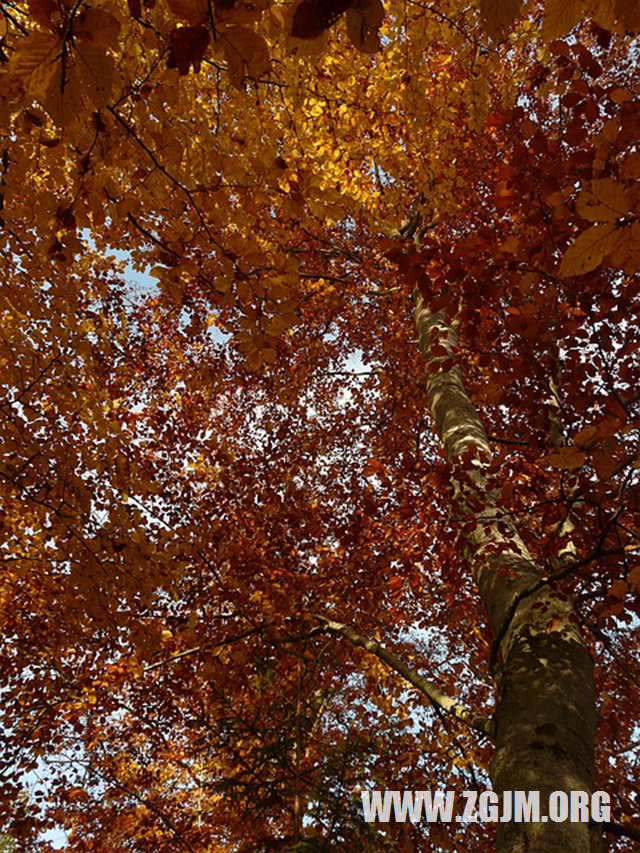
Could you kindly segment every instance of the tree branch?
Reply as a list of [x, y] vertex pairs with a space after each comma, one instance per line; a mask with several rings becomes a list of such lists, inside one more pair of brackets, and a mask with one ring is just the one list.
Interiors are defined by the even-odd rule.
[[640, 842], [640, 829], [630, 826], [609, 822], [605, 822], [601, 824], [605, 832], [619, 837], [623, 837], [635, 840]]
[[437, 685], [421, 676], [405, 664], [402, 660], [375, 641], [360, 635], [349, 626], [332, 620], [318, 614], [311, 614], [319, 621], [325, 625], [328, 630], [335, 634], [341, 635], [353, 645], [364, 649], [374, 655], [415, 687], [429, 699], [431, 703], [487, 737], [493, 738], [492, 724], [490, 719], [477, 713], [462, 703], [454, 699], [442, 691]]

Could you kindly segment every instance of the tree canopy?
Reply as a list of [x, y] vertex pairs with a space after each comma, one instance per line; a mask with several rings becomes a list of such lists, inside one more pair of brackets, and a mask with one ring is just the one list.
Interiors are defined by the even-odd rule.
[[[1, 828], [20, 850], [50, 851], [46, 830], [65, 828], [68, 851], [207, 851], [520, 851], [629, 849], [637, 808], [640, 579], [638, 482], [640, 255], [638, 0], [468, 0], [300, 0], [275, 4], [265, 0], [2, 0], [0, 43], [0, 345], [2, 701]], [[606, 790], [613, 798], [610, 830], [570, 824], [499, 826], [488, 824], [366, 824], [359, 789], [511, 789]]]

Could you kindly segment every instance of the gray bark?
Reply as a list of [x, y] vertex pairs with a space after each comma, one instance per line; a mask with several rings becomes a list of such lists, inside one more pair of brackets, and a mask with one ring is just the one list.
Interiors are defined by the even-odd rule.
[[[474, 523], [465, 525], [465, 554], [485, 606], [494, 635], [499, 638], [501, 658], [494, 726], [495, 750], [490, 769], [493, 786], [498, 793], [517, 790], [540, 792], [541, 813], [546, 814], [549, 794], [555, 791], [585, 791], [591, 794], [594, 789], [594, 739], [596, 719], [592, 661], [576, 624], [572, 602], [544, 583], [513, 520], [501, 510], [488, 484], [486, 472], [491, 453], [486, 431], [464, 388], [460, 368], [450, 364], [457, 344], [456, 322], [449, 322], [442, 312], [432, 312], [417, 294], [415, 315], [419, 344], [426, 361], [426, 389], [429, 407], [451, 466], [455, 500], [460, 514]], [[586, 823], [548, 823], [499, 822], [497, 834], [497, 853], [596, 853], [600, 846], [598, 831]]]

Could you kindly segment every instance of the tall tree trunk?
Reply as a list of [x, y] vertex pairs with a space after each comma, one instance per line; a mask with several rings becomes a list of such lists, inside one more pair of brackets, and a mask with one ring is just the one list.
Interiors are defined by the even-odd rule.
[[[485, 429], [465, 391], [459, 367], [450, 365], [457, 341], [456, 322], [448, 322], [443, 313], [430, 311], [419, 294], [415, 296], [419, 346], [426, 360], [426, 387], [428, 403], [451, 467], [457, 509], [471, 523], [465, 523], [466, 556], [500, 646], [501, 660], [498, 679], [498, 694], [494, 720], [495, 750], [490, 769], [494, 789], [500, 794], [506, 791], [540, 791], [541, 814], [546, 814], [549, 795], [554, 791], [585, 791], [591, 794], [594, 789], [594, 738], [596, 717], [592, 661], [576, 624], [572, 602], [544, 582], [513, 521], [499, 508], [486, 476], [491, 453]], [[497, 853], [595, 853], [599, 848], [599, 833], [587, 823], [549, 821], [536, 823], [510, 822], [498, 823]]]

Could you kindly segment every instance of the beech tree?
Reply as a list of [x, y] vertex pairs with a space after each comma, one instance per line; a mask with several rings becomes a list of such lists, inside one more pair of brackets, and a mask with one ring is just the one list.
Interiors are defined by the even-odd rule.
[[[2, 831], [15, 850], [52, 850], [51, 830], [65, 830], [68, 851], [473, 851], [623, 851], [637, 839], [640, 543], [638, 486], [640, 253], [637, 61], [640, 6], [635, 0], [468, 0], [301, 0], [281, 3], [268, 0], [3, 0], [0, 49], [1, 201], [1, 391]], [[498, 791], [608, 791], [613, 804], [609, 823], [365, 823], [359, 790], [485, 790]]]

